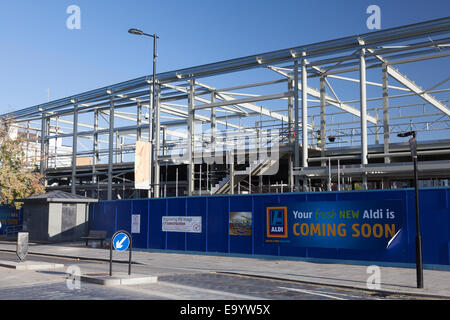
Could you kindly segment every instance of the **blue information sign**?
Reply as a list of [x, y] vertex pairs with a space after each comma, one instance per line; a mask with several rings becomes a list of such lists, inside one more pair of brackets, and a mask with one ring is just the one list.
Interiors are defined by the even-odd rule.
[[113, 243], [114, 249], [118, 251], [124, 251], [128, 249], [130, 243], [130, 239], [128, 235], [124, 233], [121, 232], [121, 233], [116, 234], [112, 241]]

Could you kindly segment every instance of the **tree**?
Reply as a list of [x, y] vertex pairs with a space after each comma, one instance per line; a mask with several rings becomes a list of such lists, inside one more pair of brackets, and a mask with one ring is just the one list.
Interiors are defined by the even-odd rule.
[[19, 128], [12, 119], [3, 119], [0, 128], [0, 204], [7, 205], [20, 209], [23, 203], [15, 202], [16, 199], [23, 198], [38, 194], [45, 193], [42, 176], [27, 162], [25, 152], [26, 142], [26, 138], [20, 135], [15, 136], [10, 133]]

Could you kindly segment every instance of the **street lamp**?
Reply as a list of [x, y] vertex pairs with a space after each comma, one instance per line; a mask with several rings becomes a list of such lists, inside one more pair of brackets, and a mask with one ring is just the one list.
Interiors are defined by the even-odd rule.
[[[128, 33], [141, 36], [147, 36], [153, 38], [153, 66], [152, 89], [152, 109], [155, 108], [157, 99], [156, 92], [156, 70], [157, 48], [157, 40], [159, 37], [155, 34], [148, 34], [138, 29], [132, 28], [128, 30]], [[152, 138], [153, 134], [153, 130], [157, 130], [158, 134], [154, 134], [155, 137], [156, 149], [159, 150], [159, 123], [153, 125], [154, 117], [159, 122], [159, 108], [157, 108], [156, 116], [149, 119], [149, 140], [151, 144], [151, 151], [153, 148]], [[154, 191], [155, 197], [159, 197], [159, 168], [158, 163], [156, 157], [156, 158], [154, 177], [155, 175], [155, 189]], [[151, 186], [152, 182], [151, 175], [151, 170], [153, 158], [153, 151], [152, 151], [150, 157], [150, 184], [149, 197], [151, 197]], [[149, 114], [152, 115], [152, 110], [150, 110]]]
[[418, 182], [417, 159], [417, 150], [416, 131], [410, 131], [396, 135], [399, 137], [405, 137], [412, 136], [409, 140], [411, 155], [414, 165], [415, 196], [416, 214], [416, 262], [417, 284], [417, 288], [423, 288], [423, 275], [422, 252], [422, 244], [420, 230], [419, 202], [418, 187]]

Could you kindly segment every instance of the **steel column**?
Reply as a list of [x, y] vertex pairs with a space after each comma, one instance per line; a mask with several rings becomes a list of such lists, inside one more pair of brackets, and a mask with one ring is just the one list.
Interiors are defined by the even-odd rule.
[[[97, 154], [98, 148], [98, 110], [94, 110], [94, 133], [93, 137], [94, 137], [93, 143], [93, 147], [92, 168], [92, 183], [93, 185], [98, 182], [97, 181], [96, 170], [96, 166], [98, 158], [98, 152]], [[92, 191], [91, 195], [94, 199], [96, 197], [95, 194], [95, 189], [92, 189]]]
[[76, 165], [77, 155], [77, 148], [78, 140], [77, 142], [78, 134], [78, 105], [74, 103], [73, 124], [73, 129], [72, 150], [72, 165], [71, 186], [71, 192], [72, 194], [76, 194], [76, 169], [77, 163]]
[[[289, 143], [293, 143], [294, 141], [294, 133], [293, 135], [294, 129], [294, 120], [293, 99], [293, 95], [288, 96], [288, 139]], [[293, 82], [292, 78], [288, 78], [288, 92], [291, 93], [293, 92], [294, 88]]]
[[[214, 170], [214, 164], [216, 160], [216, 133], [217, 129], [216, 116], [216, 108], [212, 106], [211, 111], [211, 124], [210, 122], [211, 127], [210, 154], [211, 159], [210, 161], [206, 161], [207, 165], [208, 174]], [[214, 91], [212, 92], [211, 93], [211, 103], [215, 103], [216, 101], [216, 92]], [[210, 191], [210, 194], [212, 194], [212, 189], [208, 187]], [[209, 166], [211, 170], [208, 170]], [[208, 178], [209, 180], [209, 175]]]
[[113, 155], [114, 133], [114, 100], [112, 96], [110, 99], [109, 121], [109, 142], [108, 146], [109, 150], [108, 155], [108, 167], [107, 198], [108, 200], [112, 200], [112, 182], [113, 160]]
[[193, 161], [194, 161], [193, 157], [194, 139], [194, 119], [195, 113], [194, 109], [195, 99], [195, 80], [190, 80], [190, 88], [188, 98], [188, 117], [187, 121], [188, 129], [188, 143], [187, 147], [188, 161], [187, 175], [188, 187], [188, 194], [189, 196], [193, 195], [194, 187], [194, 173], [195, 167]]
[[46, 122], [47, 124], [46, 118], [44, 114], [42, 114], [41, 125], [41, 147], [40, 166], [40, 172], [43, 177], [45, 174], [46, 167], [46, 163], [45, 156], [46, 158], [45, 150], [45, 146], [47, 142], [47, 127]]
[[[159, 132], [159, 125], [156, 129], [156, 124], [153, 124], [154, 118], [157, 114], [153, 115], [154, 111], [156, 113], [155, 107], [160, 104], [158, 102], [159, 98], [156, 92], [156, 78], [157, 70], [156, 72], [157, 50], [157, 35], [153, 33], [153, 68], [151, 96], [152, 100], [151, 104], [149, 120], [150, 125], [149, 130], [149, 141], [151, 142], [150, 149], [150, 153], [149, 160], [150, 158], [149, 171], [150, 175], [149, 179], [150, 187], [148, 197], [151, 198], [153, 189], [154, 191], [154, 196], [159, 197], [159, 164], [157, 162], [157, 155], [154, 149], [153, 145], [155, 137], [155, 132]], [[156, 179], [156, 171], [153, 175], [155, 181], [158, 181], [157, 188], [156, 185], [154, 190], [152, 187], [152, 169], [153, 161], [155, 161], [155, 169], [158, 165], [158, 176]], [[159, 123], [159, 105], [158, 108], [158, 114], [157, 118]], [[158, 149], [159, 147], [159, 134], [158, 136]]]
[[[54, 146], [54, 167], [56, 170], [57, 166], [57, 155], [58, 149], [57, 151], [58, 138], [55, 138], [54, 141], [55, 145]], [[57, 137], [59, 132], [58, 127], [58, 121], [59, 117], [58, 115], [55, 119], [55, 134]]]
[[[293, 94], [288, 97], [288, 142], [290, 143], [294, 143], [295, 139], [294, 138], [294, 121], [293, 98]], [[291, 191], [292, 192], [294, 188], [293, 159], [292, 154], [289, 155], [288, 164], [288, 181], [289, 187]], [[288, 91], [289, 93], [293, 93], [294, 88], [293, 81], [293, 80], [290, 76], [288, 79]]]
[[[325, 76], [321, 76], [323, 77], [320, 77], [320, 136], [321, 142], [320, 146], [321, 150], [321, 157], [325, 157], [326, 137], [327, 139], [326, 132], [326, 95], [325, 80]], [[322, 160], [321, 165], [322, 166], [326, 166], [326, 162]]]
[[116, 131], [115, 134], [115, 140], [116, 150], [115, 161], [117, 165], [120, 161], [119, 147], [120, 145], [120, 135], [119, 131]]
[[235, 175], [234, 168], [234, 152], [229, 150], [228, 153], [227, 162], [229, 163], [230, 169], [230, 177], [229, 181], [230, 185], [230, 194], [234, 194], [234, 190], [235, 178], [234, 180]]
[[153, 154], [154, 156], [153, 149], [153, 122], [154, 100], [154, 94], [153, 90], [154, 86], [150, 86], [150, 92], [149, 113], [148, 119], [149, 123], [149, 136], [148, 140], [150, 143], [150, 148], [149, 153], [150, 151], [149, 160], [149, 183], [148, 198], [152, 198], [153, 183], [152, 185], [153, 179]]
[[[306, 68], [307, 62], [303, 56], [301, 70], [302, 68], [302, 168], [308, 167], [308, 118], [307, 120], [308, 113], [307, 106], [308, 108], [307, 95], [308, 90], [307, 83], [307, 66]], [[307, 184], [306, 186], [307, 181], [305, 178], [303, 181], [303, 191], [307, 191]]]
[[[383, 120], [384, 142], [384, 153], [389, 153], [389, 130], [390, 132], [389, 123], [389, 101], [388, 80], [387, 65], [383, 63], [382, 70], [382, 85], [383, 107]], [[384, 161], [386, 163], [390, 163], [390, 158], [385, 156]]]
[[[212, 106], [211, 111], [211, 151], [210, 155], [215, 161], [216, 157], [216, 139], [217, 131], [216, 112], [216, 108]], [[211, 94], [211, 103], [215, 103], [216, 101], [216, 93], [214, 90]], [[213, 165], [214, 161], [211, 161], [211, 165]]]
[[178, 168], [176, 168], [176, 177], [175, 181], [176, 189], [176, 197], [178, 197]]
[[[360, 119], [361, 125], [361, 163], [364, 167], [368, 162], [367, 156], [368, 152], [367, 135], [367, 107], [366, 84], [366, 64], [364, 54], [365, 56], [365, 49], [361, 49], [360, 54], [360, 107], [361, 115]], [[366, 190], [367, 188], [367, 177], [364, 173], [362, 177], [363, 185], [363, 189]]]
[[154, 111], [154, 119], [155, 123], [154, 128], [155, 151], [154, 154], [154, 195], [155, 199], [160, 197], [160, 166], [159, 162], [160, 148], [160, 87], [155, 87]]
[[[295, 140], [294, 143], [294, 169], [298, 171], [300, 167], [299, 136], [299, 104], [298, 87], [299, 83], [298, 74], [298, 62], [297, 58], [294, 62], [294, 122], [295, 120], [294, 127]], [[295, 174], [295, 185], [296, 191], [299, 191], [299, 176]]]
[[136, 123], [137, 127], [136, 136], [136, 141], [140, 141], [141, 139], [142, 134], [142, 130], [140, 127], [142, 123], [142, 108], [141, 103], [138, 103], [137, 106], [137, 112]]

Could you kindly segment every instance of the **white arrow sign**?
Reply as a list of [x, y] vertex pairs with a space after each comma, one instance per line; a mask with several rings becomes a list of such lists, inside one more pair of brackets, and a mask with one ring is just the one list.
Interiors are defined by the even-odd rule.
[[117, 241], [115, 246], [117, 249], [121, 249], [122, 247], [123, 242], [127, 239], [127, 236], [124, 236], [122, 239]]

